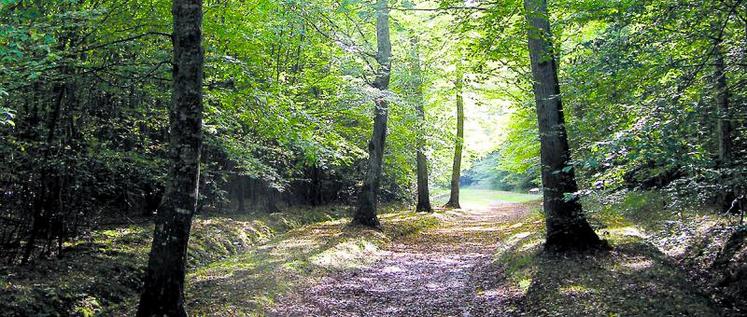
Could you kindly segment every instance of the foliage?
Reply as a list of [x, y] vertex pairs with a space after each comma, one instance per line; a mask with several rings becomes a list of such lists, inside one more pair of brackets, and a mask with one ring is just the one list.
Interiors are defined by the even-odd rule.
[[[571, 142], [573, 158], [584, 188], [645, 188], [670, 186], [672, 193], [681, 198], [694, 197], [701, 203], [714, 203], [722, 194], [739, 196], [744, 190], [745, 112], [744, 70], [747, 8], [739, 1], [706, 2], [689, 0], [667, 1], [591, 1], [549, 1], [557, 57], [560, 63], [560, 79], [566, 125]], [[515, 174], [537, 173], [539, 166], [534, 110], [526, 106], [533, 102], [529, 77], [522, 1], [475, 2], [465, 7], [461, 1], [442, 0], [439, 7], [457, 17], [462, 36], [467, 38], [476, 69], [483, 76], [491, 76], [513, 84], [502, 92], [512, 102], [513, 114], [507, 137], [501, 148], [500, 169]], [[726, 137], [732, 145], [728, 161], [719, 158], [719, 141]], [[719, 110], [719, 90], [724, 89], [728, 99], [729, 110]], [[729, 123], [733, 129], [730, 135], [720, 137], [718, 130], [723, 121]], [[721, 74], [716, 63], [721, 59], [725, 66]], [[719, 88], [719, 78], [724, 78], [727, 86]]]
[[[5, 1], [0, 7], [0, 136], [0, 152], [7, 160], [0, 168], [2, 194], [0, 212], [1, 245], [19, 251], [8, 253], [13, 261], [58, 253], [53, 241], [61, 243], [97, 226], [99, 219], [154, 213], [163, 191], [168, 134], [167, 111], [170, 101], [170, 4], [168, 0], [84, 2], [58, 1]], [[317, 204], [351, 201], [362, 176], [372, 115], [372, 100], [377, 94], [369, 84], [374, 40], [373, 10], [359, 1], [279, 1], [256, 0], [206, 3], [204, 23], [206, 58], [204, 148], [199, 206], [201, 210], [258, 208], [274, 211], [277, 204]], [[390, 98], [393, 103], [382, 197], [387, 200], [409, 200], [414, 177], [413, 125], [415, 113], [408, 84], [413, 80], [402, 51], [421, 18], [409, 19], [397, 25], [394, 39], [397, 55]], [[424, 75], [434, 81], [437, 73], [428, 65]], [[426, 64], [438, 60], [432, 55]], [[445, 137], [436, 133], [434, 140]]]

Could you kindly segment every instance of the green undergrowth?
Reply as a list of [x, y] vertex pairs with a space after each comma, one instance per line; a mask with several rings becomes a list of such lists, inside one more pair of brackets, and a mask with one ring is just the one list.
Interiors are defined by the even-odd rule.
[[438, 221], [434, 215], [418, 213], [389, 213], [381, 216], [382, 230], [375, 230], [359, 227], [348, 226], [348, 219], [344, 219], [320, 223], [293, 230], [249, 252], [214, 263], [195, 271], [188, 276], [188, 305], [192, 313], [198, 316], [262, 316], [273, 306], [281, 295], [292, 289], [312, 284], [332, 272], [361, 269], [378, 260], [382, 254], [382, 247], [393, 240], [414, 234], [420, 231], [437, 225]]
[[[62, 256], [54, 259], [39, 260], [24, 266], [0, 267], [0, 311], [2, 316], [73, 316], [116, 315], [126, 308], [133, 307], [142, 284], [142, 279], [153, 228], [153, 224], [132, 224], [115, 226], [93, 232], [88, 236], [66, 244]], [[322, 208], [292, 208], [281, 213], [233, 214], [216, 213], [196, 216], [193, 225], [188, 254], [188, 270], [200, 272], [201, 268], [246, 252], [253, 248], [271, 241], [284, 233], [307, 224], [326, 222], [342, 218], [350, 211], [346, 208], [330, 206]]]
[[[595, 254], [555, 255], [543, 252], [544, 226], [543, 215], [537, 211], [525, 218], [511, 222], [503, 227], [501, 242], [492, 265], [506, 277], [492, 286], [494, 291], [500, 290], [509, 295], [513, 304], [508, 308], [512, 313], [537, 316], [717, 316], [721, 314], [711, 298], [700, 288], [691, 282], [691, 276], [677, 264], [676, 259], [661, 249], [654, 233], [665, 231], [662, 226], [671, 222], [672, 212], [660, 211], [660, 201], [649, 197], [632, 196], [622, 199], [619, 203], [606, 206], [586, 202], [590, 220], [597, 232], [613, 246], [613, 251]], [[697, 214], [684, 211], [677, 216], [683, 219], [700, 219]]]

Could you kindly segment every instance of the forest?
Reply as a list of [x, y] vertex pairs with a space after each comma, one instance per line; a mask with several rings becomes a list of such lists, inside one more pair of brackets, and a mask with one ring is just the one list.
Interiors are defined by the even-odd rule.
[[21, 316], [737, 316], [747, 316], [747, 6], [744, 0], [0, 0], [0, 316]]

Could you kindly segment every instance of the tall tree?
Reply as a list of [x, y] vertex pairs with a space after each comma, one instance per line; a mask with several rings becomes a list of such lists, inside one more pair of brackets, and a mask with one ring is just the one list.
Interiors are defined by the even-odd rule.
[[455, 89], [456, 99], [457, 121], [457, 132], [455, 140], [454, 155], [452, 170], [452, 174], [450, 186], [450, 197], [445, 206], [449, 208], [461, 208], [459, 199], [461, 172], [461, 164], [464, 142], [464, 102], [463, 97], [464, 75], [462, 67], [461, 53], [457, 60], [456, 71]]
[[198, 192], [200, 156], [202, 144], [202, 91], [204, 54], [201, 44], [202, 0], [173, 0], [172, 6], [173, 22], [173, 74], [172, 104], [170, 111], [170, 133], [169, 154], [171, 162], [168, 176], [167, 189], [155, 220], [155, 227], [143, 292], [141, 296], [137, 316], [187, 316], [184, 304], [184, 284], [187, 249], [193, 215], [196, 211]]
[[417, 174], [417, 200], [416, 211], [421, 212], [433, 212], [430, 200], [427, 159], [425, 155], [426, 142], [425, 131], [425, 114], [423, 92], [423, 76], [420, 62], [420, 58], [417, 38], [413, 36], [411, 39], [411, 56], [414, 80], [414, 86], [413, 86], [416, 109], [418, 117], [417, 146], [416, 152]]
[[729, 88], [727, 83], [726, 70], [720, 38], [714, 44], [714, 69], [714, 76], [716, 91], [716, 98], [718, 119], [717, 123], [718, 135], [718, 145], [719, 151], [718, 156], [720, 161], [725, 164], [729, 163], [732, 152], [732, 130], [729, 106], [730, 102], [729, 93]]
[[[730, 94], [727, 80], [726, 67], [722, 45], [723, 41], [723, 34], [719, 23], [713, 23], [711, 28], [713, 32], [713, 53], [714, 63], [713, 78], [715, 90], [715, 95], [717, 120], [716, 124], [718, 149], [718, 159], [717, 164], [722, 167], [729, 167], [732, 162], [732, 130], [730, 111]], [[727, 188], [721, 190], [717, 197], [722, 210], [725, 211], [732, 209], [732, 203], [735, 197], [733, 190]]]
[[571, 162], [570, 151], [566, 133], [556, 61], [552, 45], [552, 39], [547, 9], [547, 0], [524, 0], [525, 12], [528, 25], [528, 44], [530, 56], [539, 132], [542, 172], [542, 181], [544, 189], [544, 209], [546, 217], [546, 241], [545, 248], [552, 251], [584, 250], [600, 248], [604, 245], [586, 220], [582, 207], [575, 194], [578, 188]]
[[379, 65], [377, 74], [372, 84], [380, 93], [375, 100], [373, 136], [368, 144], [368, 151], [369, 155], [368, 166], [362, 189], [359, 195], [357, 208], [352, 223], [372, 227], [379, 227], [380, 223], [377, 217], [377, 205], [378, 195], [382, 174], [383, 157], [387, 131], [388, 109], [385, 93], [389, 86], [391, 66], [391, 47], [389, 27], [389, 15], [388, 0], [378, 0], [376, 4], [376, 11], [377, 21], [376, 25], [377, 43], [377, 50], [376, 59]]

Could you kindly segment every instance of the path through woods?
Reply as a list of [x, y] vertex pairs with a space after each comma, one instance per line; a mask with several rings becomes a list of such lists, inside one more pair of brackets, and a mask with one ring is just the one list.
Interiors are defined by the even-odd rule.
[[370, 267], [356, 271], [349, 271], [326, 277], [314, 286], [289, 294], [278, 300], [278, 305], [271, 313], [275, 316], [493, 316], [506, 314], [505, 300], [513, 297], [494, 292], [481, 292], [479, 284], [498, 278], [486, 270], [494, 255], [499, 235], [509, 220], [520, 218], [528, 212], [524, 204], [496, 203], [486, 207], [475, 207], [446, 212], [440, 226], [392, 243], [383, 258]]

